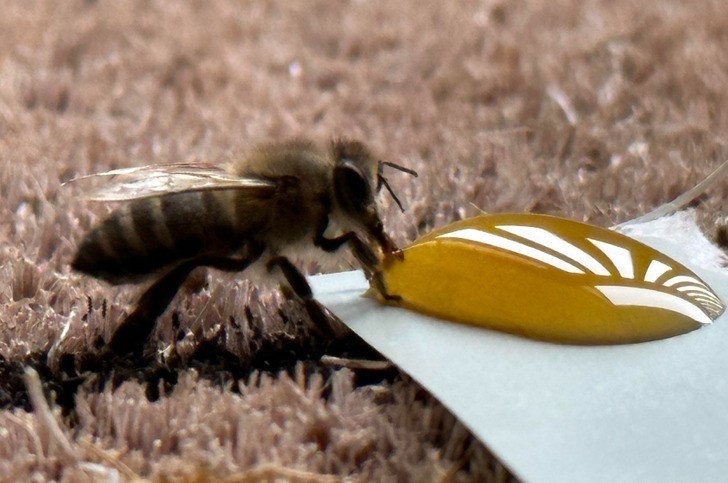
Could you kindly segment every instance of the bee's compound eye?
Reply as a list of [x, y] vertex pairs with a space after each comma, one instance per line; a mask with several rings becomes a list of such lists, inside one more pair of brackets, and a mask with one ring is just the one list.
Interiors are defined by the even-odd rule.
[[334, 190], [338, 203], [344, 210], [354, 214], [364, 213], [368, 207], [373, 203], [372, 189], [368, 180], [357, 166], [352, 162], [345, 159], [334, 171]]
[[676, 261], [633, 239], [609, 230], [577, 222], [544, 215], [514, 214], [510, 215], [486, 215], [459, 222], [426, 235], [406, 248], [404, 260], [394, 260], [383, 270], [384, 281], [389, 291], [401, 296], [403, 306], [442, 318], [549, 341], [578, 344], [607, 344], [630, 343], [666, 338], [691, 331], [711, 322], [724, 311], [724, 304], [711, 288], [694, 273]]

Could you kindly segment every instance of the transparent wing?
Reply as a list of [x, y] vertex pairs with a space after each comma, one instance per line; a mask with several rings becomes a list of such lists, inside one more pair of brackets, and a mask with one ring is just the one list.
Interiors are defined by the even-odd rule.
[[274, 181], [259, 178], [239, 177], [216, 165], [200, 163], [175, 163], [177, 164], [156, 165], [119, 169], [74, 179], [66, 183], [77, 187], [83, 192], [86, 199], [98, 201], [122, 201], [160, 196], [165, 194], [207, 190], [246, 189], [267, 191], [274, 189], [276, 185]]

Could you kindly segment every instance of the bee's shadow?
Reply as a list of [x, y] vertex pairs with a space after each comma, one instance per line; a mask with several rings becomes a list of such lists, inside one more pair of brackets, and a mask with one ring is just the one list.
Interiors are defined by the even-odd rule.
[[[189, 342], [183, 356], [176, 352], [174, 343], [168, 346], [171, 350], [163, 356], [157, 349], [158, 341], [151, 340], [142, 353], [122, 355], [115, 353], [102, 344], [70, 352], [60, 352], [53, 355], [54, 362], [50, 364], [48, 352], [34, 352], [21, 359], [10, 360], [0, 357], [0, 408], [20, 407], [28, 411], [32, 409], [23, 378], [26, 367], [31, 366], [38, 372], [46, 395], [52, 395], [54, 401], [71, 424], [77, 420], [75, 401], [80, 392], [101, 392], [108, 388], [115, 389], [125, 382], [133, 381], [146, 386], [146, 397], [152, 402], [173, 391], [181, 374], [192, 369], [201, 378], [238, 392], [240, 383], [246, 384], [253, 375], [261, 372], [275, 374], [286, 372], [292, 375], [301, 364], [306, 375], [317, 373], [328, 379], [338, 368], [321, 362], [321, 357], [327, 355], [342, 358], [381, 360], [382, 356], [349, 330], [342, 331], [336, 339], [326, 339], [319, 331], [309, 330], [310, 324], [300, 307], [288, 307], [278, 310], [285, 326], [292, 328], [290, 332], [256, 333], [248, 351], [235, 351], [225, 342], [240, 333], [241, 327], [231, 319], [212, 335]], [[393, 379], [400, 372], [395, 368], [385, 370], [357, 370], [358, 386]]]

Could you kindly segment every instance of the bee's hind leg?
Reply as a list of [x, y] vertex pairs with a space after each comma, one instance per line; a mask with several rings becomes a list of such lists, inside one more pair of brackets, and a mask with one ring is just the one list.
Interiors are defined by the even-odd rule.
[[307, 313], [314, 323], [316, 328], [327, 336], [333, 336], [334, 332], [331, 325], [333, 320], [338, 321], [338, 318], [314, 298], [311, 288], [305, 277], [295, 265], [286, 256], [276, 256], [269, 259], [266, 264], [266, 267], [269, 272], [274, 270], [276, 267], [280, 269], [294, 293], [302, 300]]
[[192, 270], [198, 267], [205, 266], [227, 271], [242, 271], [261, 256], [262, 250], [257, 248], [252, 248], [246, 256], [240, 258], [228, 257], [200, 257], [183, 262], [172, 269], [151, 285], [141, 296], [134, 311], [125, 318], [113, 333], [107, 347], [116, 354], [140, 354], [155, 325], [157, 318], [162, 315]]
[[115, 330], [106, 347], [118, 355], [133, 353], [140, 354], [146, 341], [154, 328], [156, 319], [163, 313], [174, 297], [180, 287], [189, 275], [198, 265], [198, 263], [184, 262], [171, 270], [149, 287], [141, 296], [133, 312], [127, 316]]

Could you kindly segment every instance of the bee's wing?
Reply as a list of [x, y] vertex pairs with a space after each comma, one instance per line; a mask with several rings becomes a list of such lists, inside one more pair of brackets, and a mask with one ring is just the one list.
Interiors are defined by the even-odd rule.
[[215, 165], [199, 163], [176, 163], [178, 164], [156, 165], [119, 169], [74, 179], [64, 184], [72, 184], [82, 190], [86, 199], [98, 201], [121, 201], [153, 197], [173, 193], [196, 191], [234, 189], [273, 190], [276, 185], [274, 181], [259, 178], [239, 177]]

